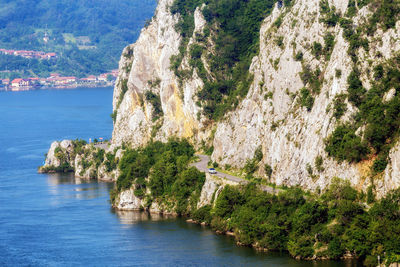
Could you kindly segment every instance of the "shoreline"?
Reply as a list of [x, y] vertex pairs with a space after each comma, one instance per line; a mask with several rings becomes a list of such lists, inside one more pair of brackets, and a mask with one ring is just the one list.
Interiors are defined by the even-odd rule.
[[6, 88], [0, 88], [0, 92], [22, 92], [29, 91], [48, 90], [72, 90], [82, 88], [100, 88], [113, 87], [116, 85], [113, 83], [111, 84], [101, 84], [97, 85], [90, 84], [67, 86], [39, 86], [31, 87], [11, 88], [12, 87]]

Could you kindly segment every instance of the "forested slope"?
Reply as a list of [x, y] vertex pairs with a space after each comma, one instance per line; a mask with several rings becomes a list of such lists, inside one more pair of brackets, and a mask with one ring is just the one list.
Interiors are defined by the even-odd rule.
[[[122, 48], [136, 39], [146, 21], [152, 17], [156, 4], [156, 0], [111, 0], [107, 1], [103, 0], [91, 1], [80, 0], [76, 1], [58, 0], [54, 1], [40, 0], [19, 0], [15, 1], [0, 0], [0, 48], [24, 50], [35, 50], [51, 52], [57, 52], [60, 56], [56, 61], [49, 63], [37, 64], [26, 59], [22, 60], [21, 69], [26, 69], [25, 65], [29, 65], [37, 75], [46, 71], [57, 71], [67, 74], [84, 75], [90, 73], [98, 73], [117, 68], [117, 64]], [[47, 31], [49, 39], [47, 43], [43, 40]], [[15, 68], [11, 63], [10, 67], [13, 72]], [[5, 70], [3, 64], [0, 70]]]

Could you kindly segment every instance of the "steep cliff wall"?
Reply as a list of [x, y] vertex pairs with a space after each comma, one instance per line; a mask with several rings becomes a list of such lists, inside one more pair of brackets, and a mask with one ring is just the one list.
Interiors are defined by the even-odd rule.
[[[183, 37], [176, 30], [180, 20], [180, 13], [172, 14], [170, 8], [174, 0], [160, 0], [156, 13], [150, 25], [143, 29], [138, 41], [124, 50], [120, 63], [120, 73], [114, 93], [114, 106], [115, 122], [112, 142], [115, 146], [125, 142], [137, 147], [149, 142], [152, 138], [163, 140], [173, 135], [190, 138], [197, 147], [206, 144], [213, 145], [212, 160], [223, 166], [228, 165], [242, 169], [247, 161], [253, 158], [256, 150], [261, 147], [263, 158], [258, 163], [257, 175], [266, 178], [270, 176], [270, 182], [282, 185], [296, 185], [315, 190], [325, 188], [335, 176], [350, 180], [358, 189], [365, 189], [373, 183], [379, 196], [400, 186], [400, 175], [398, 146], [393, 139], [385, 170], [377, 174], [370, 169], [377, 154], [372, 153], [360, 160], [354, 161], [338, 160], [326, 153], [326, 141], [338, 125], [345, 123], [354, 123], [358, 108], [345, 96], [341, 102], [343, 111], [340, 116], [336, 116], [336, 104], [348, 91], [350, 74], [357, 68], [363, 86], [368, 90], [373, 87], [374, 79], [373, 69], [379, 64], [396, 56], [400, 48], [399, 33], [399, 22], [395, 21], [397, 27], [382, 27], [378, 22], [378, 29], [367, 35], [362, 33], [356, 38], [368, 40], [368, 47], [360, 45], [354, 48], [351, 38], [346, 33], [349, 29], [354, 31], [355, 36], [372, 15], [371, 6], [347, 0], [320, 1], [316, 0], [286, 1], [290, 6], [282, 6], [282, 1], [276, 3], [270, 15], [265, 18], [259, 31], [259, 52], [251, 61], [250, 72], [254, 77], [247, 93], [232, 111], [228, 110], [222, 118], [211, 120], [204, 115], [204, 105], [199, 104], [198, 92], [203, 88], [205, 79], [200, 77], [199, 68], [194, 68], [189, 54], [191, 45], [199, 43], [198, 38], [206, 28], [211, 29], [211, 37], [206, 37], [206, 52], [200, 57], [208, 80], [216, 79], [210, 71], [207, 54], [214, 55], [215, 37], [218, 33], [218, 23], [211, 24], [204, 19], [201, 11], [205, 6], [200, 6], [195, 10], [193, 35], [182, 47]], [[179, 67], [181, 72], [191, 73], [182, 80], [171, 68], [171, 57], [180, 54], [180, 49], [185, 51]], [[357, 126], [357, 135], [364, 139], [365, 123]], [[351, 16], [351, 24], [347, 29], [343, 21]], [[265, 174], [265, 164], [271, 168], [273, 175]]]
[[[170, 68], [170, 58], [177, 53], [181, 39], [180, 35], [174, 30], [178, 20], [178, 15], [173, 16], [169, 11], [169, 7], [174, 0], [161, 0], [158, 5], [155, 16], [149, 26], [143, 29], [139, 38], [135, 44], [125, 48], [120, 62], [119, 75], [114, 92], [113, 106], [116, 114], [113, 135], [113, 143], [119, 145], [125, 142], [137, 146], [141, 145], [149, 141], [152, 136], [163, 141], [173, 135], [190, 138], [200, 129], [202, 123], [196, 119], [199, 109], [195, 104], [194, 96], [197, 88], [202, 86], [202, 81], [195, 76], [182, 86], [179, 85], [179, 81]], [[153, 102], [149, 101], [149, 92], [153, 93], [153, 97], [159, 99], [160, 107], [156, 107]], [[196, 22], [197, 28], [201, 27], [202, 22], [200, 17]], [[156, 108], [161, 108], [162, 117], [157, 114]]]
[[[320, 5], [322, 1], [297, 1], [289, 11], [275, 8], [273, 15], [265, 20], [260, 31], [260, 54], [253, 59], [251, 70], [254, 74], [254, 82], [248, 94], [237, 110], [229, 114], [226, 121], [219, 123], [215, 134], [213, 159], [222, 163], [243, 166], [247, 158], [252, 158], [257, 147], [261, 145], [264, 156], [263, 162], [273, 167], [272, 181], [278, 184], [297, 185], [313, 189], [326, 187], [334, 176], [342, 177], [350, 180], [353, 185], [360, 189], [365, 189], [372, 182], [368, 179], [371, 175], [367, 170], [371, 162], [367, 160], [357, 164], [339, 163], [326, 155], [324, 141], [332, 132], [339, 122], [333, 115], [332, 105], [336, 96], [347, 91], [348, 85], [347, 79], [354, 65], [348, 53], [349, 45], [343, 37], [343, 30], [339, 24], [334, 27], [327, 27], [321, 20]], [[368, 88], [370, 79], [366, 74], [371, 66], [365, 63], [372, 59], [374, 65], [392, 57], [399, 51], [398, 27], [385, 32], [379, 30], [371, 39], [383, 42], [371, 41], [369, 53], [363, 50], [357, 51], [361, 62], [357, 64], [361, 69], [363, 85]], [[302, 88], [309, 85], [302, 81], [301, 76], [306, 64], [313, 70], [320, 68], [322, 77], [320, 92], [316, 95], [311, 111], [299, 105], [299, 93]], [[390, 156], [392, 163], [388, 165], [384, 177], [375, 180], [378, 194], [384, 194], [389, 190], [400, 186], [400, 173], [395, 174], [392, 165], [396, 165], [394, 152]], [[332, 33], [335, 43], [329, 59], [315, 58], [312, 47], [314, 42], [323, 43], [327, 33]], [[346, 103], [347, 111], [341, 121], [350, 120], [356, 109], [351, 105]], [[347, 5], [347, 1], [331, 1], [338, 11], [344, 13]], [[323, 160], [323, 170], [318, 171], [315, 166], [316, 159], [319, 155]], [[360, 20], [368, 13], [366, 7], [359, 14], [355, 21]], [[299, 51], [303, 53], [302, 62], [296, 61], [295, 56]], [[273, 23], [282, 15], [282, 22], [279, 28]], [[282, 45], [277, 45], [274, 41], [283, 36]], [[265, 98], [265, 91], [272, 92], [272, 97]], [[380, 52], [385, 56], [381, 59], [376, 55]], [[335, 74], [340, 68], [341, 76]], [[259, 174], [264, 172], [262, 167]]]

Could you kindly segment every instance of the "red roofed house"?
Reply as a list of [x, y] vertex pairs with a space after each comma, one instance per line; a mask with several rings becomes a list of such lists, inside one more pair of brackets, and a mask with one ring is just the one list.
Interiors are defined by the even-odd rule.
[[56, 85], [64, 85], [71, 84], [76, 82], [76, 77], [72, 76], [73, 77], [56, 77], [54, 82], [55, 82]]
[[51, 59], [56, 58], [56, 53], [47, 53], [46, 55], [47, 59]]
[[97, 79], [100, 81], [107, 82], [107, 77], [109, 74], [108, 73], [104, 73], [104, 74], [99, 75]]
[[93, 82], [95, 82], [97, 80], [96, 76], [92, 75], [91, 75], [87, 77], [87, 80]]
[[1, 52], [6, 55], [13, 55], [14, 54], [14, 50], [0, 49], [0, 53]]
[[15, 79], [11, 82], [11, 86], [15, 88], [25, 87], [30, 85], [30, 81], [27, 79], [23, 79], [17, 78], [19, 79]]
[[27, 79], [30, 81], [30, 85], [38, 85], [40, 80], [39, 78], [34, 77], [32, 78]]

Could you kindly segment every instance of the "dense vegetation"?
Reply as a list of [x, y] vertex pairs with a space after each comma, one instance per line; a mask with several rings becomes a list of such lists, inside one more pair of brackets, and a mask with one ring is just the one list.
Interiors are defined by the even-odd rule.
[[[400, 254], [400, 190], [394, 191], [385, 198], [373, 204], [369, 211], [366, 206], [367, 195], [358, 193], [347, 183], [337, 178], [327, 191], [320, 196], [305, 194], [301, 189], [291, 188], [275, 196], [261, 191], [253, 184], [241, 187], [226, 186], [218, 197], [214, 207], [206, 206], [194, 212], [193, 218], [200, 222], [204, 221], [210, 224], [213, 229], [223, 232], [228, 231], [234, 231], [236, 240], [241, 244], [248, 246], [252, 245], [270, 250], [287, 251], [294, 257], [309, 258], [314, 256], [335, 259], [342, 257], [347, 251], [359, 258], [368, 266], [376, 266], [378, 254], [382, 258], [384, 254], [389, 258]], [[373, 197], [369, 197], [368, 201], [373, 201]]]
[[[194, 10], [203, 3], [207, 4], [203, 10], [203, 14], [208, 23], [203, 35], [197, 36], [197, 40], [200, 44], [193, 45], [189, 50], [191, 67], [195, 69], [205, 84], [202, 90], [198, 93], [199, 103], [203, 108], [204, 115], [213, 120], [219, 119], [229, 110], [237, 106], [240, 100], [247, 94], [252, 78], [248, 71], [252, 58], [258, 53], [259, 45], [259, 33], [261, 22], [271, 11], [277, 0], [251, 0], [247, 1], [233, 0], [175, 0], [171, 8], [173, 14], [180, 13], [180, 19], [177, 28], [183, 38], [180, 49], [180, 54], [171, 58], [171, 67], [179, 78], [184, 79], [191, 74], [181, 69], [180, 64], [186, 51], [186, 47], [194, 29]], [[202, 55], [206, 58], [211, 72], [206, 71], [202, 60]], [[214, 46], [213, 52], [207, 50], [208, 40], [210, 37]], [[291, 1], [287, 0], [283, 3], [289, 6]]]
[[[374, 81], [371, 89], [367, 91], [363, 86], [359, 78], [359, 74], [356, 69], [349, 75], [348, 82], [349, 86], [348, 91], [348, 100], [359, 109], [354, 118], [354, 123], [346, 125], [339, 125], [328, 139], [326, 150], [328, 154], [340, 160], [346, 160], [350, 162], [358, 162], [372, 155], [377, 155], [372, 168], [374, 172], [380, 172], [384, 170], [388, 161], [388, 154], [390, 149], [396, 141], [399, 133], [400, 125], [400, 100], [399, 96], [400, 88], [400, 56], [397, 56], [384, 64], [380, 64], [374, 68]], [[362, 138], [356, 134], [356, 130], [361, 126], [365, 127]], [[384, 96], [390, 90], [394, 90], [394, 95], [389, 99], [384, 100]]]
[[[275, 195], [260, 190], [255, 182], [240, 186], [227, 186], [215, 197], [213, 206], [207, 205], [197, 209], [200, 192], [205, 180], [204, 174], [188, 164], [194, 153], [193, 147], [185, 140], [171, 139], [166, 143], [153, 142], [142, 148], [127, 150], [118, 165], [121, 173], [115, 190], [111, 192], [112, 203], [118, 193], [133, 186], [135, 195], [145, 201], [145, 208], [149, 207], [153, 201], [165, 206], [181, 215], [185, 215], [197, 221], [209, 224], [214, 231], [222, 232], [233, 231], [238, 244], [278, 251], [288, 251], [292, 256], [304, 259], [321, 258], [339, 259], [349, 253], [363, 261], [366, 266], [377, 266], [377, 255], [389, 262], [398, 261], [400, 253], [400, 190], [393, 191], [381, 200], [375, 200], [373, 187], [368, 188], [367, 193], [360, 193], [350, 186], [350, 182], [335, 178], [329, 188], [321, 194], [307, 193], [298, 188], [288, 188]], [[255, 162], [260, 157], [259, 152], [255, 154]]]
[[[161, 203], [168, 203], [172, 210], [180, 214], [188, 214], [189, 211], [194, 209], [200, 195], [201, 189], [205, 180], [205, 175], [193, 167], [188, 167], [188, 163], [192, 158], [194, 154], [194, 148], [185, 140], [170, 139], [166, 144], [158, 141], [150, 143], [146, 147], [137, 149], [129, 149], [125, 152], [118, 165], [121, 173], [117, 181], [116, 191], [111, 192], [111, 198], [113, 203], [116, 193], [129, 188], [134, 185], [135, 190], [134, 192], [137, 197], [146, 199], [148, 207], [154, 201]], [[146, 192], [149, 188], [149, 193]]]
[[[152, 17], [156, 3], [156, 0], [107, 0], [88, 1], [82, 0], [75, 1], [61, 0], [52, 1], [38, 0], [2, 0], [0, 11], [0, 48], [56, 52], [62, 57], [55, 62], [41, 63], [22, 61], [19, 70], [31, 69], [36, 74], [44, 76], [51, 71], [57, 71], [63, 74], [82, 76], [90, 73], [96, 74], [117, 68], [120, 54], [124, 46], [134, 41], [137, 37], [146, 20]], [[47, 45], [43, 40], [46, 30], [49, 36]], [[5, 70], [2, 62], [0, 70]]]
[[[398, 55], [382, 64], [376, 65], [369, 71], [373, 74], [371, 80], [372, 88], [367, 91], [360, 80], [361, 73], [357, 66], [359, 62], [358, 53], [360, 48], [369, 52], [369, 42], [379, 27], [384, 31], [395, 27], [395, 23], [400, 17], [400, 2], [389, 0], [380, 1], [372, 0], [365, 0], [357, 2], [358, 10], [368, 4], [372, 14], [366, 22], [355, 26], [352, 19], [357, 14], [357, 8], [354, 0], [349, 2], [347, 13], [341, 18], [326, 0], [321, 8], [321, 13], [325, 15], [324, 22], [333, 20], [329, 19], [335, 16], [335, 23], [339, 23], [344, 30], [342, 35], [350, 43], [348, 52], [353, 62], [353, 70], [348, 78], [348, 89], [346, 95], [342, 94], [335, 99], [334, 106], [334, 116], [339, 120], [346, 110], [345, 99], [357, 108], [358, 112], [354, 116], [352, 122], [345, 125], [339, 124], [326, 143], [326, 150], [329, 155], [339, 160], [346, 160], [350, 162], [357, 162], [369, 158], [374, 158], [372, 169], [372, 174], [380, 173], [387, 167], [389, 150], [397, 140], [400, 127], [399, 121], [400, 117], [400, 98], [398, 97], [400, 76], [399, 66], [400, 62], [400, 56]], [[395, 90], [392, 98], [384, 100], [385, 95], [391, 90]], [[356, 132], [362, 127], [363, 131]]]

